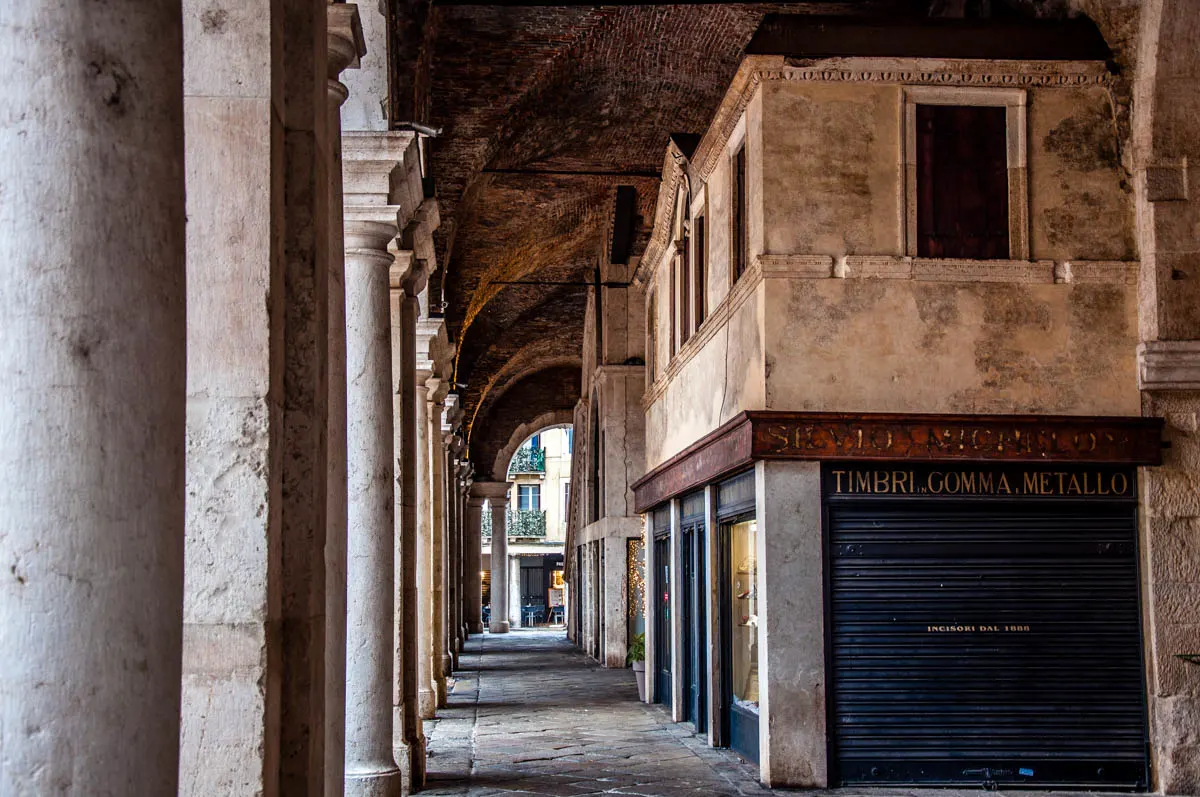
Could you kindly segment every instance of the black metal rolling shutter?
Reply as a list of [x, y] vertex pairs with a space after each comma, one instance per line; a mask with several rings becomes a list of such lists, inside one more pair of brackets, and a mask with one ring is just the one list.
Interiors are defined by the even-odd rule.
[[837, 773], [843, 783], [1019, 784], [1146, 788], [1147, 768], [1134, 504], [1130, 501], [893, 499], [873, 497], [828, 502], [830, 589], [831, 744]]

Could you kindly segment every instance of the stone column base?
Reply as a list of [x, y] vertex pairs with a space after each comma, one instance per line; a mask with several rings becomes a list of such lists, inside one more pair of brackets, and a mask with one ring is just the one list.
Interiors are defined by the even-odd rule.
[[347, 771], [345, 778], [345, 794], [349, 797], [400, 797], [403, 792], [403, 778], [400, 768], [392, 768], [369, 772], [357, 772]]
[[482, 622], [472, 623], [469, 630], [470, 634], [482, 634], [485, 630], [484, 626]]
[[399, 765], [403, 775], [403, 794], [407, 795], [424, 787], [425, 781], [425, 770], [426, 738], [421, 734], [414, 740], [393, 747], [394, 756]]
[[508, 633], [510, 630], [510, 622], [505, 620], [506, 621], [492, 621], [489, 625], [488, 630], [492, 633]]
[[432, 688], [427, 689], [420, 689], [418, 696], [418, 709], [421, 719], [431, 719], [435, 717], [437, 705], [437, 692]]

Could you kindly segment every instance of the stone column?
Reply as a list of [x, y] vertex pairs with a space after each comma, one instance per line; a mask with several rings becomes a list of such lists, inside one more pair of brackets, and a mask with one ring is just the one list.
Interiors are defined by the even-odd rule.
[[0, 261], [5, 265], [0, 297], [5, 332], [0, 340], [0, 563], [0, 747], [0, 794], [176, 794], [178, 780], [184, 520], [185, 369], [186, 355], [182, 24], [180, 4], [116, 0], [101, 13], [84, 4], [9, 0], [0, 14], [0, 48], [7, 71], [0, 89]]
[[326, 581], [326, 638], [325, 687], [326, 718], [324, 776], [326, 797], [336, 797], [344, 793], [345, 755], [346, 617], [347, 496], [346, 329], [341, 120], [341, 108], [347, 97], [347, 88], [338, 80], [342, 71], [356, 63], [365, 50], [356, 4], [331, 2], [327, 7], [328, 73], [327, 93], [330, 158], [330, 220], [328, 284], [329, 296], [328, 366], [329, 384], [327, 427], [327, 533], [325, 547]]
[[428, 383], [429, 398], [428, 417], [429, 426], [430, 504], [431, 611], [430, 670], [438, 707], [446, 707], [446, 649], [445, 594], [446, 552], [445, 502], [444, 498], [445, 458], [442, 429], [445, 399], [449, 386], [443, 379], [431, 378]]
[[488, 630], [493, 633], [507, 633], [510, 629], [510, 623], [508, 619], [509, 601], [508, 572], [508, 543], [506, 527], [506, 519], [508, 492], [512, 485], [507, 482], [477, 482], [474, 486], [474, 493], [488, 500], [492, 519], [491, 566], [491, 617]]
[[391, 283], [407, 276], [413, 260], [395, 251], [394, 237], [412, 211], [411, 192], [403, 190], [417, 158], [415, 136], [407, 133], [349, 134], [343, 135], [345, 187], [348, 385], [349, 525], [346, 757], [346, 793], [353, 795], [399, 794], [403, 775], [393, 751], [395, 720], [391, 711], [395, 661], [393, 630], [395, 626], [395, 495], [392, 483], [395, 446], [391, 351]]
[[432, 719], [436, 714], [437, 694], [432, 665], [433, 639], [433, 520], [431, 502], [432, 492], [429, 408], [427, 380], [431, 377], [431, 371], [419, 368], [416, 372], [415, 398], [416, 408], [417, 511], [418, 519], [415, 567], [417, 578], [417, 633], [418, 709], [421, 719]]
[[417, 323], [420, 313], [418, 295], [422, 286], [415, 283], [405, 283], [403, 298], [399, 308], [402, 320], [400, 335], [401, 384], [401, 415], [403, 443], [400, 460], [402, 504], [403, 511], [400, 526], [402, 616], [398, 644], [402, 659], [398, 679], [400, 686], [399, 714], [402, 718], [402, 736], [411, 790], [417, 790], [425, 783], [425, 743], [419, 706], [420, 691], [419, 642], [418, 545], [420, 533], [419, 513], [418, 434], [419, 421], [417, 408], [424, 405], [424, 397], [417, 394], [418, 376], [416, 371]]
[[483, 505], [486, 499], [484, 495], [477, 491], [478, 484], [473, 484], [467, 492], [465, 512], [464, 538], [463, 542], [465, 575], [464, 604], [467, 628], [470, 633], [478, 634], [484, 631], [482, 620], [482, 565], [481, 528]]
[[506, 584], [508, 592], [508, 608], [507, 617], [511, 627], [524, 627], [524, 619], [521, 613], [522, 604], [521, 602], [520, 561], [519, 557], [508, 557], [508, 578]]
[[393, 440], [389, 348], [388, 271], [393, 259], [386, 248], [397, 232], [394, 224], [349, 220], [346, 225], [347, 396], [349, 473], [348, 610], [346, 752], [346, 793], [350, 795], [400, 795], [401, 775], [392, 755], [392, 719], [390, 701], [393, 666], [392, 638], [394, 577], [392, 472]]
[[[456, 526], [455, 542], [457, 563], [455, 568], [456, 588], [455, 602], [457, 636], [456, 651], [461, 654], [468, 633], [466, 596], [467, 588], [467, 556], [465, 546], [466, 504], [466, 494], [467, 472], [466, 463], [460, 458], [465, 448], [463, 439], [459, 437], [456, 441], [458, 454], [455, 459], [455, 471], [456, 475], [454, 496], [455, 504]], [[456, 655], [455, 665], [457, 670], [459, 660]]]
[[458, 668], [458, 654], [461, 649], [462, 634], [461, 623], [461, 604], [462, 588], [461, 584], [462, 564], [461, 537], [461, 492], [457, 452], [461, 451], [460, 439], [456, 435], [447, 434], [447, 481], [448, 535], [449, 543], [448, 562], [449, 566], [447, 607], [448, 621], [448, 645], [451, 656], [451, 673]]
[[457, 585], [457, 574], [460, 565], [457, 535], [457, 466], [455, 454], [455, 436], [449, 431], [444, 435], [445, 447], [445, 487], [447, 539], [447, 569], [445, 581], [446, 585], [446, 645], [450, 660], [447, 671], [448, 676], [452, 674], [457, 665], [457, 644], [459, 633], [457, 629], [457, 608], [456, 603], [459, 593]]

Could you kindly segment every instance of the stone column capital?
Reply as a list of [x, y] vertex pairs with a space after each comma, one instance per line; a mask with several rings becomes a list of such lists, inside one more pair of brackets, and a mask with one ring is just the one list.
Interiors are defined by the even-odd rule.
[[416, 286], [413, 281], [415, 272], [419, 272], [421, 268], [421, 263], [415, 256], [413, 251], [400, 248], [398, 242], [392, 242], [393, 265], [389, 273], [389, 290], [393, 296], [404, 294], [399, 298], [416, 298], [419, 292], [412, 289]]
[[349, 96], [349, 89], [340, 82], [340, 75], [346, 68], [358, 68], [362, 56], [366, 54], [366, 47], [357, 6], [350, 3], [330, 3], [327, 7], [327, 94], [330, 109], [340, 109]]
[[327, 21], [328, 79], [332, 82], [337, 82], [342, 71], [348, 68], [358, 68], [362, 57], [367, 51], [357, 4], [337, 2], [327, 5]]
[[386, 215], [382, 218], [372, 218], [365, 216], [359, 216], [355, 218], [347, 217], [344, 222], [344, 231], [345, 253], [348, 258], [359, 258], [376, 262], [382, 268], [391, 268], [394, 258], [388, 249], [396, 234], [395, 224], [387, 220]]
[[362, 218], [381, 221], [390, 220], [399, 232], [407, 229], [410, 220], [424, 202], [424, 194], [421, 158], [416, 134], [408, 131], [371, 132], [345, 131], [342, 136], [345, 216], [349, 219]]
[[450, 387], [449, 381], [436, 375], [429, 378], [426, 383], [430, 392], [429, 399], [433, 404], [440, 408], [437, 420], [439, 426], [444, 424], [443, 414]]
[[513, 486], [512, 482], [477, 481], [473, 483], [471, 490], [471, 496], [489, 500], [494, 507], [497, 502], [507, 503], [508, 492]]

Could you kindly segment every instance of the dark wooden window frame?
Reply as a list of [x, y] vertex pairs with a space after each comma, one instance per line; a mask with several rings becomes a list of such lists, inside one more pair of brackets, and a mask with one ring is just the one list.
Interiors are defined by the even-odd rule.
[[1029, 242], [1029, 213], [1027, 147], [1027, 91], [1019, 88], [991, 88], [923, 86], [905, 88], [905, 225], [906, 255], [919, 258], [917, 152], [918, 148], [917, 105], [988, 106], [1005, 108], [1008, 179], [1008, 227], [1009, 237], [1007, 260], [1028, 260], [1030, 255]]
[[690, 298], [690, 292], [692, 280], [692, 259], [691, 254], [690, 231], [685, 225], [685, 232], [680, 244], [678, 257], [680, 264], [679, 282], [678, 286], [679, 322], [678, 332], [679, 348], [683, 347], [690, 338], [693, 330], [692, 323], [692, 310]]
[[730, 239], [731, 255], [731, 285], [737, 282], [748, 266], [748, 235], [747, 190], [748, 172], [745, 140], [743, 140], [734, 152], [730, 161], [731, 172], [730, 177], [731, 192], [730, 197], [731, 235]]
[[669, 325], [668, 329], [669, 338], [668, 361], [673, 360], [678, 348], [678, 295], [680, 260], [679, 253], [675, 252], [670, 259], [669, 270]]
[[692, 261], [692, 293], [693, 309], [692, 314], [694, 330], [699, 330], [707, 316], [707, 304], [706, 300], [708, 247], [707, 234], [707, 216], [703, 209], [693, 215], [693, 227], [691, 231], [694, 251]]

